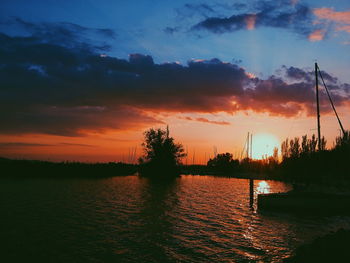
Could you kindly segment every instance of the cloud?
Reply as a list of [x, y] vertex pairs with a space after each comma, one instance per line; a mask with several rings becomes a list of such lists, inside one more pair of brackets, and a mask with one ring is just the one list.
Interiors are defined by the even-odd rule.
[[259, 27], [283, 28], [297, 33], [306, 36], [310, 35], [314, 30], [318, 29], [318, 25], [312, 25], [312, 10], [306, 5], [302, 4], [297, 1], [289, 1], [281, 0], [276, 2], [268, 1], [260, 1], [245, 10], [239, 9], [237, 10], [244, 12], [239, 12], [235, 9], [233, 9], [235, 13], [230, 16], [219, 16], [221, 15], [206, 17], [201, 21], [192, 26], [192, 31], [205, 30], [219, 34], [229, 32], [234, 32], [240, 30], [252, 30]]
[[86, 144], [70, 143], [59, 143], [56, 145], [61, 146], [72, 146], [87, 147], [98, 147], [95, 145]]
[[87, 133], [96, 132], [101, 133], [107, 130], [115, 129], [113, 130], [133, 129], [156, 124], [162, 123], [139, 110], [134, 108], [129, 109], [116, 106], [115, 108], [104, 109], [103, 111], [92, 109], [94, 107], [69, 107], [63, 106], [59, 107], [55, 106], [31, 105], [17, 105], [17, 107], [12, 109], [6, 109], [11, 112], [0, 113], [0, 120], [7, 124], [0, 127], [0, 132], [4, 134], [26, 134], [41, 133], [65, 136], [82, 136]]
[[[295, 33], [313, 42], [324, 40], [331, 32], [338, 31], [344, 31], [350, 33], [350, 11], [336, 11], [332, 8], [325, 7], [312, 9], [306, 4], [296, 0], [285, 0], [271, 1], [265, 0], [251, 3], [248, 5], [244, 4], [226, 5], [222, 4], [208, 5], [204, 6], [198, 5], [186, 5], [178, 12], [181, 16], [183, 21], [187, 18], [192, 25], [190, 31], [198, 33], [198, 31], [206, 31], [217, 34], [230, 33], [242, 30], [252, 30], [263, 27], [267, 27], [287, 30]], [[178, 29], [181, 27], [168, 27], [167, 32], [173, 34], [181, 30], [170, 30], [171, 28]]]
[[188, 117], [190, 116], [182, 117], [181, 116], [177, 118], [182, 119], [192, 121], [202, 122], [211, 124], [222, 125], [228, 125], [232, 124], [230, 122], [222, 121], [218, 121], [210, 120], [206, 118], [200, 117], [196, 118]]
[[51, 144], [47, 144], [35, 143], [17, 142], [0, 142], [0, 146], [3, 148], [7, 148], [16, 147], [14, 148], [21, 147], [41, 147], [54, 146]]
[[35, 147], [60, 146], [71, 146], [88, 147], [97, 147], [94, 145], [86, 144], [68, 143], [47, 144], [37, 143], [19, 142], [0, 142], [0, 147], [3, 148], [10, 148], [29, 147]]
[[[306, 70], [294, 67], [288, 67], [284, 65], [281, 69], [285, 71], [285, 76], [290, 79], [299, 81], [303, 81], [308, 83], [312, 83], [313, 82], [315, 77], [315, 73], [314, 71]], [[338, 79], [324, 71], [321, 71], [322, 76], [327, 82], [327, 83], [332, 85], [338, 83]]]
[[322, 8], [315, 8], [313, 11], [314, 15], [319, 19], [316, 23], [323, 24], [325, 25], [323, 26], [328, 26], [333, 23], [336, 31], [344, 31], [348, 33], [350, 33], [350, 10], [348, 11], [334, 11], [334, 9], [332, 8], [328, 8], [324, 7]]
[[321, 29], [318, 29], [309, 34], [308, 39], [313, 42], [318, 41], [320, 41], [324, 39], [325, 34], [325, 30]]
[[341, 23], [350, 24], [350, 11], [334, 11], [333, 8], [315, 8], [314, 11], [315, 15], [320, 18], [323, 19], [329, 20]]
[[200, 4], [186, 4], [182, 7], [175, 10], [177, 14], [178, 19], [181, 20], [190, 18], [195, 17], [198, 15], [205, 17], [207, 17], [211, 15], [216, 14], [216, 9], [218, 5], [202, 4], [204, 3]]
[[106, 43], [107, 41], [116, 39], [117, 34], [114, 30], [106, 28], [90, 28], [72, 23], [64, 22], [50, 22], [32, 23], [17, 17], [0, 21], [0, 25], [5, 26], [6, 30], [13, 29], [17, 31], [22, 30], [26, 34], [31, 36], [33, 40], [39, 41], [42, 43], [48, 43], [68, 47], [78, 47], [78, 46], [96, 50], [108, 50], [112, 47]]
[[[282, 75], [261, 79], [254, 76], [240, 66], [234, 63], [223, 62], [215, 58], [210, 60], [191, 60], [185, 65], [174, 63], [155, 64], [151, 56], [142, 54], [131, 54], [128, 60], [102, 55], [90, 45], [73, 45], [65, 46], [53, 43], [49, 43], [38, 37], [28, 36], [10, 36], [0, 33], [0, 133], [14, 134], [41, 133], [68, 136], [81, 136], [87, 133], [114, 130], [137, 129], [161, 123], [157, 116], [158, 112], [179, 113], [207, 113], [226, 112], [232, 114], [238, 111], [251, 110], [255, 112], [266, 112], [270, 114], [288, 117], [304, 113], [314, 115], [314, 87], [312, 71], [286, 66], [281, 68]], [[341, 83], [333, 76], [323, 71], [324, 78], [332, 87], [332, 95], [337, 106], [346, 104], [349, 98], [348, 84]], [[226, 125], [222, 122], [198, 118], [195, 121]], [[321, 99], [322, 107], [325, 112], [330, 111], [327, 100]]]
[[180, 31], [180, 27], [166, 27], [163, 31], [168, 34], [172, 35]]
[[213, 124], [222, 125], [230, 125], [230, 123], [225, 121], [217, 121], [209, 120], [205, 118], [197, 118], [194, 120], [201, 122]]

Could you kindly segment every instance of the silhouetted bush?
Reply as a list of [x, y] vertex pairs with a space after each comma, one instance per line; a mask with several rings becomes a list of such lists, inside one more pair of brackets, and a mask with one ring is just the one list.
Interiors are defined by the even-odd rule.
[[169, 177], [178, 176], [180, 171], [179, 166], [181, 163], [181, 159], [186, 156], [182, 145], [174, 142], [174, 138], [169, 137], [169, 130], [155, 129], [151, 128], [144, 133], [144, 137], [145, 139], [142, 145], [144, 149], [144, 156], [139, 159], [140, 169], [140, 174], [144, 176], [153, 177], [160, 177], [165, 178]]
[[225, 173], [234, 171], [235, 169], [236, 171], [239, 166], [239, 161], [233, 159], [233, 155], [232, 154], [227, 152], [228, 153], [217, 154], [217, 156], [207, 162], [207, 166], [221, 173]]

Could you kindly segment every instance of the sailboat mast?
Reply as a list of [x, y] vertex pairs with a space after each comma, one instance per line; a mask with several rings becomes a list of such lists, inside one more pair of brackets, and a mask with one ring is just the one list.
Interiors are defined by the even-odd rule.
[[247, 148], [246, 155], [248, 160], [249, 156], [249, 148], [250, 144], [249, 140], [250, 136], [249, 138], [249, 133], [248, 131], [247, 138]]
[[250, 139], [250, 157], [252, 160], [252, 134], [251, 132]]
[[321, 138], [320, 121], [320, 116], [319, 99], [319, 95], [318, 78], [318, 66], [316, 61], [315, 63], [315, 75], [316, 89], [316, 93], [317, 111], [317, 120], [318, 138], [318, 149], [320, 152], [321, 148]]

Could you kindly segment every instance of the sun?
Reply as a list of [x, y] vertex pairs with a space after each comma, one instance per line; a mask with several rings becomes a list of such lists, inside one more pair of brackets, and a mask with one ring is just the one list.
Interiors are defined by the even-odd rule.
[[279, 148], [280, 146], [280, 141], [274, 135], [265, 133], [258, 133], [260, 134], [253, 135], [252, 146], [252, 155], [253, 159], [262, 159], [266, 157], [267, 156], [272, 156], [273, 154], [273, 150], [275, 147]]

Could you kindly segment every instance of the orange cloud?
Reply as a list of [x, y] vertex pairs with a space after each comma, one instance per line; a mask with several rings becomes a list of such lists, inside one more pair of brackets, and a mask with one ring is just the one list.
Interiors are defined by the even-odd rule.
[[253, 79], [258, 77], [253, 73], [249, 72], [248, 72], [247, 71], [245, 72], [247, 77], [250, 79]]
[[195, 118], [189, 117], [187, 116], [183, 117], [181, 116], [177, 118], [182, 119], [184, 119], [185, 120], [201, 122], [213, 124], [220, 125], [230, 125], [230, 122], [222, 121], [209, 120], [209, 119], [201, 117]]
[[337, 28], [336, 27], [337, 31], [345, 31], [350, 33], [350, 23], [349, 25], [339, 26]]
[[256, 15], [250, 15], [245, 18], [246, 26], [247, 30], [251, 30], [255, 29], [256, 19]]
[[333, 8], [317, 8], [313, 10], [313, 13], [320, 19], [327, 20], [325, 21], [333, 22], [337, 23], [336, 30], [339, 31], [345, 31], [349, 33], [350, 33], [350, 11], [334, 11]]
[[324, 39], [325, 31], [321, 29], [320, 29], [313, 31], [308, 37], [309, 40], [313, 42], [318, 41], [320, 41]]
[[222, 125], [230, 125], [230, 123], [225, 121], [215, 121], [209, 120], [205, 118], [197, 118], [194, 120], [201, 122], [209, 123], [213, 124]]
[[350, 24], [350, 11], [338, 11], [340, 12], [335, 11], [331, 8], [318, 8], [314, 9], [314, 14], [318, 17], [322, 19], [330, 20], [341, 23], [346, 23]]

